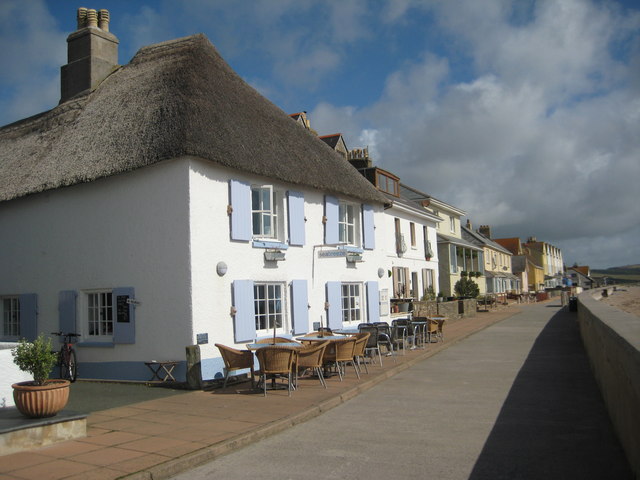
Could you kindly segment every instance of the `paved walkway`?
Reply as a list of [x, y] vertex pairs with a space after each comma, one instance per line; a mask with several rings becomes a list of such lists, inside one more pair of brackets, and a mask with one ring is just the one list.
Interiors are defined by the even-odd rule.
[[252, 479], [305, 479], [310, 473], [326, 479], [396, 478], [411, 479], [522, 479], [526, 480], [553, 479], [632, 479], [631, 473], [612, 430], [580, 341], [574, 316], [549, 303], [531, 307], [460, 342], [426, 361], [422, 361], [344, 404], [317, 418], [178, 476], [174, 480], [194, 480], [214, 478]]
[[[548, 303], [520, 307], [523, 311], [505, 322], [474, 336], [468, 336], [517, 313], [516, 307], [453, 322], [446, 327], [444, 344], [431, 344], [427, 350], [416, 350], [398, 358], [398, 364], [386, 357], [383, 368], [375, 367], [359, 381], [349, 374], [343, 383], [331, 378], [325, 391], [316, 380], [301, 380], [301, 387], [289, 399], [284, 392], [269, 392], [267, 398], [250, 390], [247, 383], [229, 387], [225, 390], [197, 391], [100, 411], [88, 416], [88, 437], [32, 451], [0, 457], [0, 479], [47, 479], [70, 478], [112, 479], [125, 477], [132, 479], [167, 478], [323, 414], [320, 423], [342, 409], [333, 409], [351, 399], [344, 407], [367, 400], [371, 395], [359, 395], [375, 387], [395, 392], [405, 388], [418, 404], [395, 405], [395, 396], [388, 397], [381, 407], [382, 411], [396, 410], [400, 430], [432, 432], [423, 450], [416, 453], [403, 449], [399, 452], [409, 465], [424, 456], [464, 451], [454, 445], [465, 445], [480, 427], [471, 428], [474, 419], [490, 431], [483, 444], [460, 455], [475, 461], [470, 478], [484, 478], [505, 454], [518, 461], [506, 463], [524, 467], [522, 460], [531, 451], [536, 464], [552, 452], [516, 448], [511, 444], [540, 445], [547, 442], [550, 451], [555, 444], [554, 437], [569, 439], [563, 445], [580, 446], [584, 434], [604, 439], [599, 454], [604, 459], [615, 458], [623, 474], [604, 477], [624, 478], [624, 462], [603, 412], [586, 417], [571, 415], [573, 430], [547, 428], [546, 415], [560, 400], [564, 404], [578, 400], [571, 395], [548, 392], [549, 385], [560, 386], [567, 383], [567, 377], [557, 380], [557, 369], [528, 369], [537, 365], [573, 364], [574, 355], [549, 360], [549, 353], [544, 353], [546, 341], [536, 341], [533, 348], [524, 341], [519, 359], [506, 360], [495, 357], [513, 344], [521, 343], [519, 334], [511, 326], [513, 320], [548, 311], [547, 324], [538, 322], [527, 338], [565, 338], [550, 327], [557, 324], [573, 325], [571, 318], [561, 321], [550, 317], [560, 306]], [[448, 445], [443, 434], [432, 429], [438, 419], [451, 418], [452, 405], [466, 405], [467, 416], [453, 418], [439, 429], [458, 434]], [[437, 462], [444, 471], [455, 471], [460, 458], [444, 458]], [[510, 367], [512, 382], [497, 388], [493, 382], [507, 378], [498, 366]], [[421, 396], [429, 391], [437, 402], [427, 410]], [[478, 350], [459, 357], [450, 357], [467, 344]], [[430, 420], [403, 420], [428, 411]], [[443, 382], [456, 382], [456, 389], [447, 394]], [[586, 402], [602, 410], [602, 404], [598, 396]], [[521, 423], [530, 414], [537, 419], [536, 423]], [[485, 403], [490, 398], [486, 412], [480, 412], [478, 403]], [[465, 477], [437, 475], [433, 478], [469, 478], [468, 471]], [[582, 398], [585, 394], [576, 381], [576, 394]], [[317, 443], [306, 453], [317, 455]], [[542, 353], [531, 358], [525, 356], [527, 351]], [[491, 333], [498, 326], [508, 334]], [[390, 434], [387, 425], [378, 435]], [[596, 478], [587, 476], [568, 475], [572, 478]], [[442, 363], [442, 368], [433, 368], [434, 362]], [[298, 470], [296, 478], [309, 471]], [[386, 441], [386, 449], [396, 445]], [[327, 454], [332, 457], [342, 449]], [[528, 387], [534, 379], [534, 389]]]

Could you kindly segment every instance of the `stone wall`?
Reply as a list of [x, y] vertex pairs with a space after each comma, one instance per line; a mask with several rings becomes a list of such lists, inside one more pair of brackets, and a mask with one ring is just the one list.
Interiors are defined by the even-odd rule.
[[637, 478], [640, 478], [640, 319], [632, 315], [598, 301], [602, 294], [601, 290], [595, 291], [591, 290], [578, 295], [578, 318], [582, 339], [589, 358], [597, 382], [599, 386], [613, 424], [631, 466]]
[[466, 299], [464, 300], [457, 300], [446, 302], [420, 301], [413, 302], [413, 315], [421, 317], [430, 316], [444, 316], [448, 318], [457, 318], [474, 316], [477, 311], [477, 299]]

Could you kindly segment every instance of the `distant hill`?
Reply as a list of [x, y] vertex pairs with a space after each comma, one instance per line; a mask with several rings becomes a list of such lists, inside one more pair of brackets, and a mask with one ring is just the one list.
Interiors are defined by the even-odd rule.
[[640, 282], [640, 264], [636, 264], [634, 265], [629, 265], [625, 266], [613, 267], [606, 269], [592, 269], [591, 272], [593, 277], [597, 278], [608, 277], [609, 279], [609, 283], [635, 283]]

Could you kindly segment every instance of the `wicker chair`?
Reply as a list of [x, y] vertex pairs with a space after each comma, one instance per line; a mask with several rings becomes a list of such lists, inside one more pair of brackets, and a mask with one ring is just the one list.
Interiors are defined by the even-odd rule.
[[360, 370], [360, 363], [361, 359], [365, 369], [365, 373], [369, 374], [365, 355], [365, 351], [369, 337], [372, 335], [367, 332], [361, 332], [356, 335], [356, 340], [354, 348], [354, 352], [353, 356], [355, 364], [358, 370]]
[[227, 383], [230, 372], [241, 370], [250, 369], [251, 374], [250, 376], [252, 389], [254, 386], [254, 360], [253, 353], [249, 351], [242, 351], [220, 344], [214, 344], [219, 350], [223, 359], [225, 367], [224, 368], [224, 381], [223, 388], [226, 388]]
[[326, 336], [330, 336], [334, 335], [331, 328], [327, 327], [321, 327], [318, 329], [318, 333], [322, 333]]
[[382, 365], [382, 359], [379, 342], [379, 332], [378, 328], [372, 324], [360, 324], [358, 326], [359, 332], [364, 333], [369, 333], [370, 335], [367, 341], [365, 348], [365, 355], [369, 355], [372, 359], [377, 353], [381, 367]]
[[428, 330], [428, 336], [430, 344], [432, 337], [435, 338], [436, 343], [440, 341], [444, 342], [443, 329], [444, 320], [429, 319]]
[[274, 386], [277, 378], [286, 378], [288, 382], [287, 385], [288, 394], [290, 397], [293, 384], [292, 372], [293, 370], [293, 365], [296, 355], [296, 350], [289, 347], [283, 347], [273, 346], [271, 347], [264, 347], [257, 350], [256, 353], [260, 366], [259, 373], [262, 383], [264, 394], [266, 397], [267, 385], [267, 380], [271, 378]]
[[354, 353], [356, 338], [355, 336], [345, 339], [336, 341], [330, 343], [325, 352], [323, 362], [332, 363], [335, 365], [341, 381], [345, 372], [345, 368], [348, 363], [351, 363], [354, 367], [358, 379], [360, 379], [358, 368], [354, 360]]
[[296, 373], [296, 384], [297, 386], [298, 373], [301, 369], [303, 371], [310, 369], [314, 371], [318, 377], [322, 386], [327, 387], [322, 370], [323, 364], [324, 353], [329, 343], [328, 341], [325, 341], [306, 348], [302, 349], [297, 352], [296, 367], [295, 369]]

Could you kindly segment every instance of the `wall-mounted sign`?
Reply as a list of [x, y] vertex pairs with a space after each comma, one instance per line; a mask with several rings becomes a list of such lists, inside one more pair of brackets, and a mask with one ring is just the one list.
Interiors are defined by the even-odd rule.
[[116, 307], [117, 314], [116, 321], [119, 323], [130, 323], [129, 306], [129, 295], [118, 295], [116, 298]]
[[204, 344], [208, 344], [208, 333], [202, 333], [196, 335], [198, 345]]
[[385, 316], [389, 315], [389, 294], [388, 289], [380, 289], [379, 294], [380, 310], [380, 314], [381, 316]]
[[324, 250], [318, 252], [319, 257], [344, 257], [348, 254], [346, 250]]

